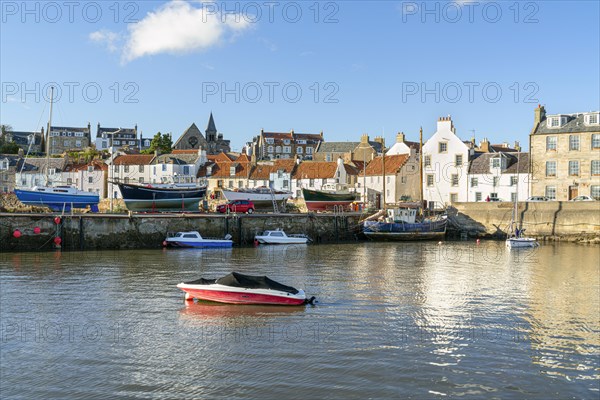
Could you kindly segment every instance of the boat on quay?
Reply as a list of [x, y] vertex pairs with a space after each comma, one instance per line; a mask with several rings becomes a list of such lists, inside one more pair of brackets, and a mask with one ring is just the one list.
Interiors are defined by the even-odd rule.
[[234, 245], [231, 239], [231, 235], [226, 235], [224, 239], [210, 238], [203, 238], [198, 231], [189, 231], [187, 232], [178, 232], [171, 236], [168, 236], [163, 242], [163, 247], [193, 248], [230, 248]]
[[261, 207], [268, 206], [272, 206], [274, 201], [279, 203], [287, 201], [294, 194], [289, 191], [274, 190], [263, 186], [264, 187], [252, 188], [243, 188], [232, 190], [221, 188], [222, 195], [229, 201], [246, 200], [252, 201], [257, 206]]
[[126, 206], [128, 210], [133, 211], [151, 212], [160, 211], [199, 211], [199, 203], [204, 197], [207, 190], [207, 186], [200, 186], [185, 184], [136, 184], [117, 182], [112, 182], [118, 186]]
[[[93, 212], [98, 212], [98, 205], [100, 201], [99, 194], [80, 190], [70, 185], [53, 185], [50, 181], [49, 175], [50, 165], [50, 132], [52, 128], [52, 115], [54, 87], [51, 87], [50, 110], [48, 124], [45, 141], [46, 141], [46, 160], [44, 168], [45, 174], [45, 186], [37, 185], [30, 188], [15, 188], [14, 192], [21, 203], [31, 206], [47, 207], [54, 211], [71, 211], [72, 208], [85, 208], [89, 206]], [[21, 169], [26, 164], [23, 163]]]
[[186, 293], [185, 298], [189, 301], [196, 299], [232, 304], [284, 305], [288, 306], [301, 305], [314, 302], [314, 297], [307, 299], [304, 291], [293, 287], [284, 285], [265, 276], [254, 276], [233, 272], [225, 276], [217, 279], [209, 279], [201, 278], [193, 281], [180, 283], [176, 286]]
[[303, 234], [293, 234], [287, 235], [281, 228], [276, 230], [269, 230], [265, 231], [260, 234], [255, 236], [255, 241], [261, 244], [306, 244], [310, 239], [309, 237]]
[[306, 206], [309, 211], [327, 211], [339, 209], [345, 210], [350, 208], [350, 205], [357, 200], [357, 194], [346, 189], [341, 189], [333, 185], [325, 185], [321, 188], [325, 190], [315, 190], [302, 188], [302, 193]]

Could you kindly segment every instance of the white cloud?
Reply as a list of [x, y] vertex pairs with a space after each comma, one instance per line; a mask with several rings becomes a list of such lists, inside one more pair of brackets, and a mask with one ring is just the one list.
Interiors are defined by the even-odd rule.
[[[125, 42], [121, 49], [121, 61], [126, 63], [142, 57], [160, 54], [182, 54], [205, 50], [226, 40], [231, 40], [250, 27], [250, 22], [239, 15], [230, 14], [224, 15], [202, 7], [195, 7], [190, 3], [179, 0], [173, 0], [149, 13], [137, 23], [129, 25], [124, 38]], [[112, 45], [116, 50], [116, 43], [122, 35], [103, 30], [91, 33], [89, 38], [97, 42], [104, 42], [111, 51]]]
[[89, 39], [97, 43], [104, 44], [110, 52], [116, 52], [118, 49], [118, 43], [121, 39], [120, 34], [106, 30], [101, 30], [90, 33]]

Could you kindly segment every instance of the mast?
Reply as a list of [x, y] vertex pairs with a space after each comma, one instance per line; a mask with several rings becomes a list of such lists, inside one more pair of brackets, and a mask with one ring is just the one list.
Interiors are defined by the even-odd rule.
[[49, 179], [50, 157], [50, 134], [52, 117], [53, 105], [53, 91], [55, 87], [51, 86], [51, 94], [50, 105], [49, 118], [46, 135], [46, 163], [45, 176], [46, 186], [49, 186]]
[[517, 177], [515, 198], [513, 210], [514, 216], [513, 214], [514, 228], [511, 223], [511, 229], [514, 233], [516, 227], [517, 229], [518, 227], [518, 204], [519, 182], [519, 168], [520, 156], [520, 152], [518, 152], [517, 155], [517, 164], [516, 177]]
[[423, 146], [423, 131], [421, 126], [420, 128], [420, 132], [419, 153], [419, 161], [420, 183], [420, 193], [419, 191], [420, 199], [420, 208], [422, 213], [423, 205], [423, 196], [424, 198], [423, 191], [423, 154], [422, 150]]
[[383, 210], [385, 213], [386, 209], [386, 185], [385, 164], [385, 140], [383, 137], [382, 144], [382, 164], [383, 184]]

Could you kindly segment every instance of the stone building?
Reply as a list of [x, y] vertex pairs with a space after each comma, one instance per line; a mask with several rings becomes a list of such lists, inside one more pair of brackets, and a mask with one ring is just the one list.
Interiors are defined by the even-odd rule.
[[323, 131], [319, 134], [299, 133], [295, 133], [293, 129], [289, 133], [281, 132], [266, 132], [262, 129], [260, 135], [254, 138], [252, 143], [246, 145], [251, 149], [250, 153], [253, 160], [262, 160], [291, 159], [296, 158], [302, 160], [312, 160], [315, 152], [319, 145], [323, 140]]
[[138, 129], [137, 124], [132, 128], [120, 128], [102, 127], [98, 122], [95, 144], [97, 150], [104, 150], [109, 149], [111, 146], [115, 149], [126, 148], [134, 152], [139, 152], [148, 149], [150, 146], [152, 138], [142, 138], [141, 132], [138, 139]]
[[335, 161], [340, 157], [347, 163], [355, 161], [369, 161], [381, 154], [383, 150], [383, 137], [376, 137], [372, 142], [367, 134], [362, 134], [360, 142], [321, 142], [316, 151], [313, 158], [316, 161]]
[[86, 127], [68, 127], [52, 126], [50, 130], [49, 139], [49, 149], [50, 155], [60, 155], [67, 151], [76, 150], [80, 151], [91, 145], [91, 126], [89, 122]]
[[206, 150], [207, 154], [217, 154], [223, 152], [231, 152], [230, 140], [225, 140], [222, 133], [218, 133], [212, 113], [211, 112], [204, 136], [194, 122], [173, 145], [173, 150], [183, 150], [198, 149], [201, 147]]
[[530, 143], [532, 182], [532, 196], [539, 196], [544, 195], [552, 199], [562, 201], [570, 200], [580, 195], [586, 195], [600, 200], [600, 111], [569, 114], [559, 114], [547, 115], [544, 106], [538, 106], [534, 112], [534, 125], [529, 137]]

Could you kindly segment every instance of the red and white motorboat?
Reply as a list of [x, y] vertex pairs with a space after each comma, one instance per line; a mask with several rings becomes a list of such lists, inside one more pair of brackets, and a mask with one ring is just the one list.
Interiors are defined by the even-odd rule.
[[197, 280], [178, 284], [177, 287], [186, 292], [186, 300], [198, 299], [231, 304], [253, 304], [276, 305], [300, 305], [314, 302], [314, 297], [307, 299], [304, 291], [287, 286], [272, 280], [265, 276], [252, 276], [233, 272], [219, 279], [209, 279], [201, 278]]

